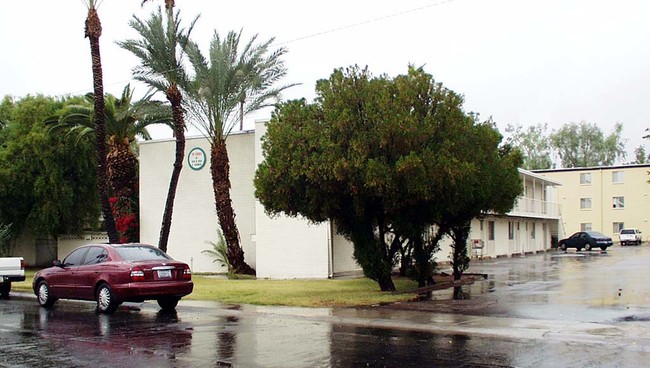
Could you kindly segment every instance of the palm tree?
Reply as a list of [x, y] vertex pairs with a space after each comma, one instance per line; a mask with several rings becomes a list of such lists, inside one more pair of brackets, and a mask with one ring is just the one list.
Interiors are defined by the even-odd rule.
[[131, 27], [139, 33], [141, 39], [137, 40], [132, 39], [118, 42], [121, 47], [131, 52], [140, 59], [140, 65], [133, 69], [134, 78], [147, 84], [153, 89], [165, 93], [168, 100], [172, 106], [174, 126], [173, 130], [176, 141], [175, 159], [162, 222], [159, 243], [159, 248], [166, 252], [171, 224], [176, 190], [183, 162], [185, 147], [185, 126], [182, 94], [179, 88], [179, 84], [185, 84], [186, 78], [182, 64], [183, 50], [189, 41], [189, 36], [198, 17], [196, 17], [187, 30], [180, 28], [180, 12], [173, 13], [173, 1], [166, 0], [166, 24], [164, 24], [162, 12], [153, 13], [147, 22], [134, 17], [129, 23]]
[[254, 273], [253, 269], [245, 262], [230, 195], [229, 162], [226, 146], [226, 138], [236, 124], [239, 108], [242, 115], [274, 104], [282, 91], [294, 85], [273, 86], [286, 75], [286, 69], [281, 58], [286, 52], [283, 47], [269, 54], [269, 49], [274, 38], [256, 45], [257, 35], [253, 36], [240, 51], [241, 32], [230, 31], [223, 41], [215, 31], [209, 50], [209, 59], [203, 56], [197, 44], [192, 41], [188, 46], [187, 51], [194, 73], [194, 80], [187, 86], [189, 97], [188, 111], [196, 118], [197, 124], [211, 143], [211, 171], [216, 208], [220, 226], [228, 247], [228, 259], [236, 273]]
[[[112, 193], [112, 198], [119, 203], [113, 205], [113, 214], [122, 218], [129, 215], [137, 213], [138, 194], [137, 189], [137, 160], [133, 147], [136, 142], [136, 138], [147, 140], [151, 139], [146, 127], [155, 124], [172, 125], [172, 114], [171, 109], [160, 102], [151, 100], [150, 95], [137, 102], [132, 103], [133, 91], [128, 84], [124, 89], [120, 98], [110, 95], [105, 96], [105, 120], [108, 149], [106, 157], [108, 179]], [[68, 135], [76, 135], [77, 140], [92, 138], [96, 133], [96, 125], [93, 105], [94, 97], [91, 92], [85, 96], [87, 103], [76, 104], [65, 106], [57, 117], [49, 118], [46, 122], [52, 131], [64, 131]], [[130, 238], [124, 239], [124, 232], [118, 222], [117, 230], [120, 237], [119, 242], [137, 240], [137, 234], [131, 234]]]
[[85, 37], [89, 38], [92, 64], [94, 100], [95, 111], [97, 160], [97, 182], [100, 201], [106, 229], [110, 243], [118, 243], [118, 234], [108, 197], [108, 193], [106, 185], [107, 181], [106, 158], [106, 146], [104, 118], [104, 104], [103, 77], [99, 41], [102, 31], [101, 23], [97, 11], [96, 6], [97, 0], [86, 0], [88, 11], [87, 17], [85, 23]]

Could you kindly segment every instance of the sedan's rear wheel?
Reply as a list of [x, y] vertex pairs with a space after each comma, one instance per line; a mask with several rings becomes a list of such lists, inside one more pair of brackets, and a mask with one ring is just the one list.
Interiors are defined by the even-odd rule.
[[37, 295], [38, 301], [40, 305], [47, 308], [51, 307], [55, 303], [57, 299], [52, 296], [50, 290], [49, 286], [46, 281], [40, 281], [37, 290], [38, 294]]
[[164, 297], [157, 300], [157, 301], [160, 307], [163, 311], [173, 311], [176, 307], [178, 303], [180, 298], [176, 297]]
[[565, 243], [561, 243], [560, 246], [561, 250], [566, 251], [567, 249], [567, 247]]
[[590, 243], [586, 243], [588, 244], [585, 244], [585, 249], [586, 251], [590, 251], [592, 249], [592, 245]]
[[110, 287], [106, 283], [99, 286], [96, 294], [97, 300], [97, 310], [99, 313], [110, 314], [115, 312], [118, 307], [120, 303], [116, 300], [112, 291]]

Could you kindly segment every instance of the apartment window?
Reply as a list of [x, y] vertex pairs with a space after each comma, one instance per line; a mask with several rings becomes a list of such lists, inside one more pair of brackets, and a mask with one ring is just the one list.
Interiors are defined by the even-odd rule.
[[530, 233], [531, 235], [531, 239], [535, 239], [536, 235], [536, 228], [535, 223], [531, 223], [531, 229]]
[[584, 231], [583, 232], [587, 231], [591, 231], [592, 229], [592, 223], [581, 223], [580, 226], [580, 231]]
[[583, 185], [591, 185], [591, 173], [581, 173], [580, 176], [580, 184]]
[[624, 227], [624, 222], [614, 222], [613, 225], [613, 233], [620, 233], [620, 232]]
[[495, 225], [494, 221], [488, 221], [488, 240], [495, 240]]
[[591, 209], [592, 205], [591, 198], [581, 198], [580, 201], [580, 209]]
[[508, 222], [508, 238], [509, 240], [513, 240], [514, 238], [514, 223], [512, 222]]
[[624, 172], [622, 171], [615, 171], [613, 172], [612, 173], [612, 183], [623, 183], [624, 181]]
[[620, 197], [613, 197], [613, 208], [617, 209], [621, 209], [625, 207], [624, 198], [623, 196], [618, 196]]

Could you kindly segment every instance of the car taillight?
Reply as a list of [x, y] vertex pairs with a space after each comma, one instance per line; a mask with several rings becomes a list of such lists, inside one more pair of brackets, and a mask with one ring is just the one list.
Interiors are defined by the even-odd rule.
[[23, 270], [24, 272], [25, 267], [24, 263], [24, 259], [21, 259], [21, 270]]
[[137, 282], [138, 281], [144, 281], [145, 279], [144, 271], [142, 269], [138, 268], [133, 268], [130, 273], [131, 281]]
[[184, 266], [183, 275], [183, 279], [186, 280], [191, 280], [191, 271], [188, 265]]

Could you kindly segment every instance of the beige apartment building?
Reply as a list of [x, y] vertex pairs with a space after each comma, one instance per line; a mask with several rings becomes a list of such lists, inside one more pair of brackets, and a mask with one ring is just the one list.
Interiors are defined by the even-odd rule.
[[650, 225], [649, 221], [650, 198], [648, 194], [650, 190], [649, 177], [650, 165], [646, 164], [613, 166], [542, 170], [536, 170], [535, 173], [562, 183], [557, 189], [557, 199], [561, 207], [561, 216], [559, 233], [568, 236], [577, 231], [594, 230], [612, 237], [614, 241], [618, 240], [619, 231], [624, 228], [636, 228], [641, 229], [644, 241], [650, 239]]

